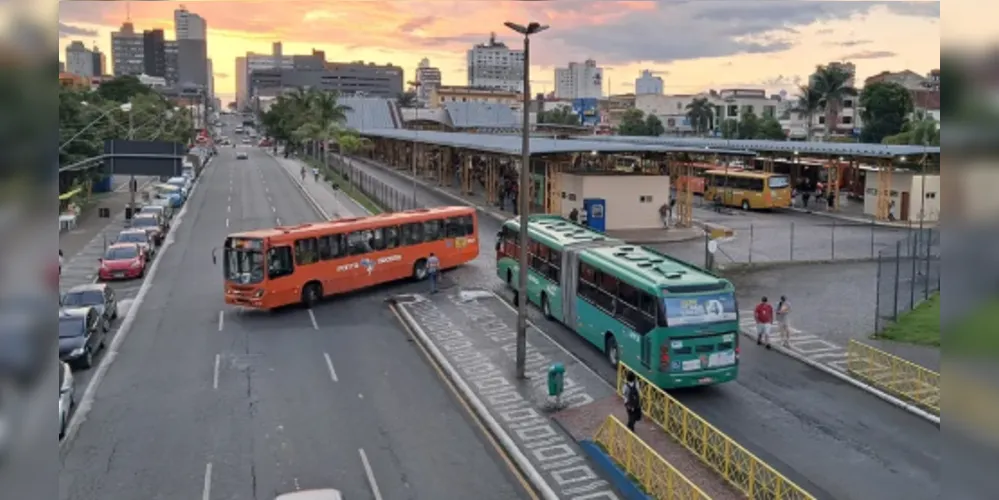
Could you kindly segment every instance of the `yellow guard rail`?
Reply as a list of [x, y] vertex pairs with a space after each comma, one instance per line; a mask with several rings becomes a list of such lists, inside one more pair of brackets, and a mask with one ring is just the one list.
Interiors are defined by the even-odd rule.
[[876, 348], [851, 339], [848, 346], [847, 372], [852, 376], [887, 392], [916, 404], [939, 416], [940, 412], [940, 374]]

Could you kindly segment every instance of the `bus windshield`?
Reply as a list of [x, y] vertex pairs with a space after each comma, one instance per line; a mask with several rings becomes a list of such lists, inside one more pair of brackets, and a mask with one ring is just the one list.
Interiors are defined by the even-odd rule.
[[769, 188], [774, 189], [785, 188], [789, 186], [790, 184], [789, 178], [786, 176], [773, 176], [768, 179]]
[[734, 293], [730, 292], [720, 292], [722, 293], [705, 294], [694, 296], [672, 297], [668, 295], [663, 298], [667, 325], [671, 327], [680, 326], [704, 325], [728, 321], [736, 321], [739, 316]]
[[240, 284], [254, 284], [262, 282], [264, 277], [264, 260], [262, 252], [253, 250], [226, 249], [223, 261], [224, 274], [227, 281], [231, 281]]

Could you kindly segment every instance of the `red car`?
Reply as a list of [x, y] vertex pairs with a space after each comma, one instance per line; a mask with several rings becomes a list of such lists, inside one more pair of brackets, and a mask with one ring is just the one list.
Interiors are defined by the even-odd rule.
[[148, 256], [142, 247], [134, 243], [118, 243], [108, 247], [104, 257], [100, 260], [99, 279], [103, 281], [118, 279], [131, 279], [143, 277], [148, 263]]

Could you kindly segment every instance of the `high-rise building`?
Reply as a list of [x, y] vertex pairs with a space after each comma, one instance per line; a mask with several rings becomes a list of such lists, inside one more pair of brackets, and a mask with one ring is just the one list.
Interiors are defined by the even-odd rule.
[[95, 45], [91, 50], [93, 59], [93, 66], [94, 76], [101, 76], [107, 74], [106, 69], [106, 57], [104, 53]]
[[207, 26], [205, 20], [199, 15], [191, 12], [183, 5], [174, 11], [175, 31], [175, 39], [179, 41], [187, 39], [202, 40], [206, 39]]
[[440, 87], [442, 79], [442, 75], [439, 68], [431, 66], [428, 58], [423, 58], [420, 62], [416, 70], [415, 77], [415, 81], [419, 84], [416, 90], [417, 100], [421, 103], [426, 104], [429, 102], [430, 96], [433, 90]]
[[206, 31], [207, 25], [204, 19], [197, 14], [190, 12], [182, 4], [174, 13], [176, 39], [178, 47], [178, 81], [181, 86], [196, 86], [206, 90], [209, 84]]
[[663, 79], [659, 76], [654, 75], [652, 71], [648, 70], [643, 70], [639, 78], [635, 79], [635, 95], [660, 95], [664, 94], [664, 84]]
[[524, 64], [524, 51], [511, 49], [503, 43], [496, 40], [495, 33], [492, 33], [488, 42], [483, 44], [477, 44], [467, 52], [467, 70], [468, 86], [472, 87], [496, 89], [519, 92], [523, 92]]
[[274, 42], [272, 46], [272, 54], [257, 54], [249, 51], [245, 56], [236, 58], [235, 78], [236, 82], [236, 97], [237, 109], [242, 110], [250, 107], [249, 76], [253, 70], [276, 69], [295, 69], [295, 56], [287, 56], [283, 54], [281, 42]]
[[206, 74], [207, 72], [207, 95], [214, 98], [214, 89], [215, 85], [214, 77], [213, 64], [212, 59], [208, 58], [207, 61]]
[[567, 68], [555, 68], [555, 97], [561, 99], [574, 99], [597, 98], [602, 97], [603, 69], [596, 66], [596, 61], [589, 59], [582, 63], [570, 62]]
[[118, 31], [112, 33], [112, 50], [113, 72], [114, 76], [133, 75], [139, 75], [143, 73], [144, 67], [144, 47], [142, 34], [135, 32], [133, 24], [129, 22], [125, 22]]
[[248, 93], [251, 101], [258, 96], [277, 95], [291, 89], [305, 87], [338, 92], [346, 96], [360, 96], [393, 98], [402, 93], [404, 78], [402, 67], [390, 65], [378, 65], [361, 61], [348, 63], [331, 62], [316, 66], [314, 56], [291, 56], [301, 62], [292, 68], [270, 68], [250, 70], [247, 80]]
[[179, 78], [178, 43], [175, 41], [166, 40], [164, 43], [165, 79], [170, 86], [177, 85]]
[[166, 61], [164, 31], [162, 29], [144, 30], [143, 37], [143, 46], [144, 74], [151, 76], [162, 77], [166, 77]]
[[87, 77], [91, 77], [95, 76], [94, 72], [93, 57], [93, 52], [86, 48], [82, 41], [73, 41], [65, 48], [65, 53], [67, 72], [80, 76]]

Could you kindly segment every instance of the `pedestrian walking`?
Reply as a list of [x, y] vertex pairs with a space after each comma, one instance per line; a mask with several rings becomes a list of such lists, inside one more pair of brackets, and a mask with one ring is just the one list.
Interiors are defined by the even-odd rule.
[[778, 304], [776, 312], [776, 316], [778, 327], [780, 331], [781, 344], [785, 347], [789, 347], [790, 329], [788, 321], [788, 317], [791, 310], [789, 303], [786, 296], [782, 295]]
[[578, 224], [579, 222], [579, 211], [577, 208], [573, 208], [570, 212], [569, 214], [569, 218], [571, 222]]
[[642, 419], [641, 397], [635, 374], [629, 371], [626, 377], [626, 383], [623, 388], [625, 403], [625, 408], [628, 416], [627, 427], [630, 431], [635, 432], [635, 424]]
[[757, 345], [761, 345], [765, 342], [766, 348], [771, 349], [770, 338], [770, 330], [774, 317], [774, 312], [772, 306], [768, 303], [768, 299], [765, 295], [756, 307], [754, 313], [757, 329]]
[[431, 294], [437, 293], [438, 289], [438, 283], [440, 267], [439, 258], [433, 253], [430, 254], [427, 260], [428, 274], [430, 280], [431, 290]]

